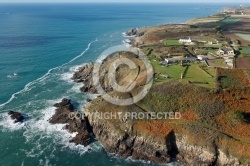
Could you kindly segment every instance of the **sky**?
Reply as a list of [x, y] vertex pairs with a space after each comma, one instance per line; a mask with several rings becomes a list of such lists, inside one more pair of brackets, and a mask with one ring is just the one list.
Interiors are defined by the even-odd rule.
[[0, 3], [63, 3], [69, 3], [73, 2], [80, 3], [84, 3], [101, 2], [103, 3], [108, 2], [123, 2], [146, 3], [150, 3], [148, 2], [154, 3], [159, 2], [164, 3], [173, 2], [186, 3], [191, 1], [193, 3], [205, 3], [203, 2], [210, 3], [250, 3], [250, 1], [248, 0], [211, 0], [207, 1], [201, 0], [0, 0]]

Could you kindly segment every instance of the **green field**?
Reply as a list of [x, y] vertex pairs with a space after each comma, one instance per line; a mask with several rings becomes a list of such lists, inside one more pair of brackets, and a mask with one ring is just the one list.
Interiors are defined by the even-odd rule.
[[180, 44], [178, 40], [165, 40], [164, 43], [169, 46], [175, 46], [182, 45], [181, 42]]
[[[190, 65], [184, 78], [184, 80], [191, 81], [189, 82], [194, 82], [195, 85], [201, 86], [209, 88], [213, 88], [215, 83], [214, 76], [213, 78], [215, 72], [213, 68], [204, 67], [202, 71], [201, 67], [200, 69], [198, 64], [194, 64]], [[203, 84], [203, 83], [207, 82], [209, 84]], [[206, 71], [203, 71], [204, 70]]]
[[[181, 74], [185, 69], [186, 68], [182, 66], [178, 64], [179, 65], [171, 65], [166, 67], [161, 65], [160, 64], [158, 61], [151, 61], [151, 63], [153, 66], [156, 73], [160, 73], [169, 75], [170, 79], [179, 79], [181, 78]], [[169, 79], [164, 79], [167, 80]]]
[[235, 17], [236, 18], [232, 17], [228, 17], [226, 18], [220, 22], [227, 24], [232, 24], [237, 22], [241, 20], [243, 18], [239, 18]]
[[242, 55], [246, 55], [250, 56], [250, 47], [242, 47], [240, 48], [240, 52]]
[[195, 52], [198, 54], [209, 54], [210, 53], [214, 55], [215, 53], [216, 55], [216, 51], [211, 49], [211, 50], [204, 49], [200, 49]]
[[[213, 88], [214, 86], [215, 81], [214, 80], [214, 75], [215, 71], [214, 68], [203, 67], [203, 69], [202, 70], [199, 66], [199, 64], [193, 63], [192, 62], [189, 66], [185, 76], [184, 76], [183, 80], [187, 81], [194, 82], [193, 84], [209, 88]], [[158, 75], [156, 76], [155, 83], [159, 83], [172, 80], [180, 80], [181, 78], [181, 73], [183, 73], [186, 67], [179, 64], [175, 65], [171, 65], [166, 67], [161, 65], [160, 64], [158, 61], [151, 61], [151, 63], [153, 66], [156, 73], [166, 74], [170, 77], [169, 78], [165, 78]], [[209, 84], [204, 84], [207, 83]]]
[[238, 33], [236, 33], [234, 34], [244, 39], [245, 40], [249, 41], [250, 43], [250, 35]]

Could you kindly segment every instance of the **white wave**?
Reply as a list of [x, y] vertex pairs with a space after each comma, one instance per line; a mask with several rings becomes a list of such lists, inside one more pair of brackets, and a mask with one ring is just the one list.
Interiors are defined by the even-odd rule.
[[127, 35], [126, 32], [124, 32], [122, 33], [123, 37], [128, 38], [133, 38], [137, 36], [135, 35]]
[[15, 123], [14, 122], [13, 118], [12, 120], [11, 118], [7, 113], [4, 113], [0, 114], [0, 126], [4, 127], [3, 128], [3, 130], [4, 130], [8, 129], [7, 130], [12, 132], [13, 131], [19, 130], [25, 128], [25, 127], [27, 123], [27, 121]]
[[123, 41], [124, 45], [128, 48], [129, 48], [133, 45], [131, 45], [131, 40], [127, 39], [126, 39], [124, 40]]
[[71, 79], [74, 73], [75, 72], [69, 72], [61, 74], [60, 79], [64, 81], [69, 83], [73, 83], [73, 80]]
[[97, 39], [89, 43], [87, 48], [79, 55], [74, 58], [67, 63], [67, 64], [72, 62], [79, 58], [86, 53], [89, 49], [92, 43], [96, 42], [99, 40], [96, 38]]
[[69, 92], [73, 92], [80, 93], [80, 88], [84, 85], [81, 83], [75, 83], [75, 84], [72, 88], [67, 91]]
[[69, 71], [74, 72], [79, 71], [79, 67], [80, 69], [81, 67], [86, 65], [88, 63], [84, 63], [80, 65], [76, 65], [74, 66], [69, 68]]
[[17, 73], [13, 73], [8, 75], [7, 74], [7, 78], [13, 78], [18, 76], [18, 74]]
[[49, 105], [55, 105], [53, 104], [61, 102], [62, 98], [68, 98], [64, 96], [56, 99], [49, 100], [46, 100], [46, 104]]
[[87, 64], [85, 63], [84, 63], [80, 65], [76, 65], [69, 68], [69, 72], [68, 72], [61, 74], [60, 79], [64, 81], [69, 83], [73, 83], [73, 80], [71, 79], [73, 76], [75, 72], [79, 71], [79, 69], [83, 66]]
[[[49, 123], [49, 119], [52, 117], [55, 112], [55, 107], [49, 107], [47, 108], [39, 111], [44, 115], [41, 115], [40, 119], [33, 119], [30, 121], [26, 131], [25, 131], [23, 135], [26, 139], [26, 142], [36, 142], [36, 144], [40, 144], [40, 140], [42, 142], [43, 139], [48, 139], [48, 138], [52, 139], [54, 144], [61, 145], [63, 149], [64, 148], [76, 151], [81, 154], [83, 154], [91, 149], [91, 147], [90, 146], [76, 145], [73, 143], [68, 142], [78, 133], [72, 133], [68, 132], [65, 128], [66, 124], [53, 124]], [[38, 146], [39, 147], [35, 146], [31, 151], [25, 153], [30, 156], [34, 156], [41, 155], [36, 153], [39, 149], [39, 151], [43, 150]]]
[[44, 160], [40, 159], [39, 162], [39, 166], [52, 166], [52, 164], [48, 163], [51, 161], [47, 158], [49, 157], [45, 157], [45, 159]]
[[30, 90], [32, 85], [37, 84], [35, 83], [40, 82], [44, 80], [50, 75], [52, 71], [62, 67], [74, 61], [84, 55], [89, 49], [92, 43], [99, 41], [97, 39], [89, 43], [86, 49], [80, 54], [68, 62], [56, 67], [50, 69], [41, 77], [25, 85], [25, 87], [21, 90], [13, 94], [12, 95], [9, 100], [4, 103], [0, 104], [0, 108], [1, 108], [12, 101], [15, 98], [17, 97], [15, 96], [24, 92], [26, 92]]

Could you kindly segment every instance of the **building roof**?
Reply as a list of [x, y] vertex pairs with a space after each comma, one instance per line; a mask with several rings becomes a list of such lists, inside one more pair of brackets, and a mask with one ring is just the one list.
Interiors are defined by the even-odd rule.
[[230, 48], [221, 48], [221, 50], [223, 50], [225, 52], [232, 51], [234, 49]]

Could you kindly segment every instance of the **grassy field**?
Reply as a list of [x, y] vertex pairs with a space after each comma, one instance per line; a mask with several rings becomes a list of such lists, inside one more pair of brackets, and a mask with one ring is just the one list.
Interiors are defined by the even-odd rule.
[[[203, 69], [199, 67], [199, 64], [193, 63], [191, 63], [188, 68], [186, 74], [183, 79], [184, 81], [188, 81], [196, 85], [209, 88], [213, 88], [214, 86], [214, 72], [215, 74], [214, 68], [203, 67]], [[151, 61], [151, 65], [152, 64], [154, 68], [156, 73], [158, 73], [158, 75], [156, 77], [155, 83], [159, 83], [172, 80], [180, 80], [181, 78], [181, 73], [184, 73], [184, 71], [186, 67], [179, 65], [181, 64], [167, 66], [167, 67], [160, 65], [161, 64], [157, 61]], [[159, 74], [159, 73], [168, 75], [169, 77], [170, 78], [161, 77]]]
[[[215, 81], [214, 76], [213, 78], [215, 72], [213, 68], [204, 67], [204, 69], [200, 68], [198, 64], [194, 64], [190, 65], [185, 76], [184, 80], [190, 81], [192, 83], [196, 85], [205, 87], [209, 88], [213, 88], [215, 83]], [[206, 71], [203, 71], [204, 70]]]
[[217, 22], [223, 19], [225, 17], [208, 17], [204, 18], [199, 18], [188, 21], [187, 23], [190, 24], [205, 23], [210, 23]]
[[211, 50], [204, 49], [200, 49], [195, 52], [198, 54], [210, 54], [208, 53], [216, 54], [216, 51], [211, 49]]
[[179, 79], [181, 78], [181, 74], [185, 69], [186, 68], [182, 66], [178, 64], [179, 65], [171, 65], [166, 67], [161, 65], [158, 61], [151, 60], [151, 64], [152, 64], [156, 73], [160, 73], [169, 75], [169, 79], [165, 78], [165, 79], [162, 78], [159, 80], [163, 81], [170, 80], [175, 79], [173, 80]]
[[237, 22], [241, 20], [243, 18], [230, 17], [228, 17], [220, 22], [227, 24], [232, 24]]
[[207, 60], [207, 61], [209, 65], [209, 66], [216, 67], [229, 67], [226, 63], [224, 59], [215, 59], [213, 60]]
[[242, 47], [240, 48], [240, 52], [243, 56], [247, 56], [245, 55], [250, 56], [250, 47]]
[[182, 45], [181, 42], [180, 44], [178, 40], [165, 40], [164, 43], [169, 46], [177, 46], [175, 45], [179, 46], [177, 45]]
[[250, 35], [238, 33], [236, 33], [234, 34], [240, 37], [245, 40], [249, 41], [250, 43]]

